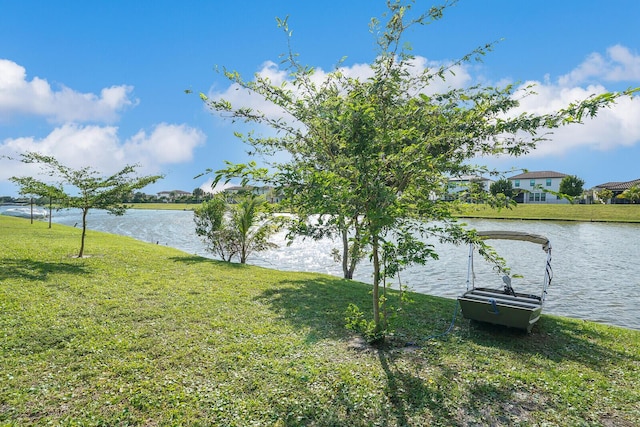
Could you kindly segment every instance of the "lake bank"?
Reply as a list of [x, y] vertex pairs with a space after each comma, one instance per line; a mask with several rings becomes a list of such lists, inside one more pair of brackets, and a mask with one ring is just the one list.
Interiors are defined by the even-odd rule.
[[[545, 304], [545, 313], [591, 320], [640, 330], [640, 319], [637, 315], [637, 308], [640, 304], [640, 277], [637, 264], [631, 261], [640, 257], [640, 224], [631, 223], [605, 222], [493, 219], [462, 218], [467, 227], [482, 230], [526, 231], [547, 236], [551, 241], [553, 249], [552, 265], [554, 276]], [[163, 210], [131, 209], [123, 216], [114, 216], [100, 210], [91, 210], [87, 222], [90, 229], [133, 237], [139, 240], [173, 247], [191, 254], [213, 258], [195, 232], [192, 210]], [[400, 274], [403, 285], [416, 292], [453, 299], [464, 293], [467, 273], [467, 247], [448, 245], [433, 241], [439, 260], [430, 260], [427, 264], [410, 266]], [[330, 252], [341, 244], [330, 239], [315, 240], [296, 238], [291, 244], [287, 244], [284, 231], [272, 237], [278, 248], [255, 254], [249, 259], [249, 264], [285, 271], [302, 271], [323, 273], [342, 277], [341, 265], [335, 262]], [[514, 273], [522, 276], [514, 280], [514, 289], [536, 294], [540, 293], [543, 267], [534, 263], [542, 259], [536, 246], [508, 245], [495, 240], [492, 244], [506, 258]], [[501, 277], [495, 274], [488, 264], [478, 262], [475, 267], [479, 283], [501, 287]], [[82, 219], [79, 211], [54, 211], [53, 222], [77, 227]], [[371, 284], [372, 267], [366, 258], [356, 270], [354, 279]], [[397, 288], [397, 279], [389, 285]]]
[[[640, 223], [640, 204], [611, 204], [607, 205], [597, 204], [584, 205], [578, 204], [519, 204], [511, 208], [495, 209], [483, 204], [462, 204], [456, 216], [462, 218], [509, 219], [534, 220], [551, 220], [597, 222], [613, 222]], [[145, 204], [132, 204], [132, 209], [182, 210], [193, 210], [199, 204], [169, 203], [159, 203]]]
[[23, 425], [59, 424], [116, 425], [174, 424], [229, 425], [463, 425], [520, 424], [541, 425], [632, 425], [640, 416], [640, 332], [586, 321], [544, 315], [530, 336], [511, 330], [474, 325], [458, 316], [451, 333], [439, 341], [425, 338], [448, 328], [455, 301], [416, 293], [396, 323], [396, 340], [420, 344], [408, 351], [402, 347], [379, 352], [360, 347], [343, 325], [347, 304], [356, 302], [368, 315], [369, 285], [314, 273], [280, 272], [257, 267], [223, 263], [125, 237], [89, 231], [86, 249], [91, 258], [72, 259], [79, 245], [80, 229], [14, 219], [0, 217], [0, 250], [1, 275], [0, 302], [4, 314], [0, 320], [0, 377], [0, 423]]
[[[552, 267], [555, 275], [545, 304], [546, 313], [592, 320], [640, 330], [640, 319], [637, 315], [637, 308], [640, 304], [640, 278], [637, 264], [629, 260], [640, 258], [640, 224], [604, 222], [494, 220], [478, 219], [461, 219], [470, 228], [481, 230], [500, 230], [523, 231], [545, 235], [551, 240], [553, 251]], [[91, 211], [88, 220], [89, 228], [132, 237], [139, 240], [173, 247], [191, 254], [213, 258], [195, 232], [192, 212], [179, 210], [131, 210], [121, 217], [109, 215], [104, 211]], [[468, 247], [432, 242], [440, 258], [423, 265], [412, 265], [400, 274], [401, 282], [415, 292], [454, 299], [466, 289]], [[341, 267], [331, 255], [332, 249], [339, 247], [339, 242], [330, 239], [314, 240], [297, 238], [288, 246], [284, 231], [272, 237], [279, 248], [255, 254], [247, 261], [251, 264], [283, 271], [301, 271], [323, 273], [342, 277]], [[496, 240], [492, 243], [507, 260], [514, 272], [524, 276], [514, 280], [514, 288], [534, 293], [540, 293], [543, 267], [532, 263], [544, 260], [538, 247], [530, 245], [512, 247]], [[497, 281], [501, 287], [501, 277], [495, 274], [488, 264], [476, 263], [478, 280]], [[366, 258], [356, 269], [354, 279], [371, 284], [372, 267]], [[80, 213], [61, 211], [54, 215], [53, 221], [72, 226], [80, 222]], [[397, 279], [390, 285], [397, 288]]]
[[609, 222], [640, 223], [640, 204], [612, 204], [608, 205], [594, 204], [519, 204], [511, 208], [494, 209], [486, 205], [467, 204], [462, 206], [456, 216], [463, 218], [505, 219], [534, 220], [570, 221], [587, 222]]

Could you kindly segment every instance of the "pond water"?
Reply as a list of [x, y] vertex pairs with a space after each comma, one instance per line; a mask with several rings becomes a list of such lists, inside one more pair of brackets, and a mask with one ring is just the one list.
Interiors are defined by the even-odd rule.
[[[640, 224], [494, 220], [469, 219], [464, 221], [469, 227], [479, 230], [506, 230], [523, 231], [544, 235], [550, 239], [552, 247], [553, 280], [547, 296], [544, 312], [559, 315], [596, 321], [640, 330], [640, 318], [637, 311], [640, 306]], [[192, 211], [130, 210], [120, 218], [101, 211], [90, 211], [87, 227], [96, 230], [129, 236], [143, 241], [170, 246], [192, 254], [211, 257], [195, 233]], [[402, 282], [417, 292], [454, 298], [466, 290], [468, 258], [468, 247], [434, 243], [440, 258], [421, 266], [414, 266], [401, 273]], [[282, 233], [273, 238], [280, 248], [255, 254], [247, 261], [251, 264], [280, 270], [309, 271], [341, 276], [341, 267], [332, 258], [331, 249], [339, 246], [338, 242], [305, 240], [300, 239], [287, 246]], [[540, 293], [542, 284], [546, 255], [539, 245], [525, 242], [501, 241], [489, 241], [506, 260], [513, 273], [524, 277], [512, 279], [515, 291]], [[502, 280], [480, 257], [476, 256], [475, 268], [476, 284], [500, 287]], [[67, 210], [53, 213], [53, 222], [74, 226], [80, 225], [81, 219], [78, 211]], [[371, 284], [372, 268], [366, 261], [356, 269], [355, 279]], [[88, 241], [88, 251], [92, 244]]]

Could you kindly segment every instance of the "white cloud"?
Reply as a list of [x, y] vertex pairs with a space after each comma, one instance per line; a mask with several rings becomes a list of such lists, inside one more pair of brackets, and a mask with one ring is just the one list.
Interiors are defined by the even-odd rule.
[[28, 81], [25, 68], [10, 60], [0, 59], [0, 122], [7, 121], [16, 115], [39, 116], [55, 123], [62, 123], [70, 121], [79, 122], [88, 122], [92, 121], [110, 123], [118, 120], [118, 115], [124, 108], [137, 104], [137, 100], [129, 98], [134, 87], [125, 85], [113, 86], [102, 89], [99, 95], [91, 93], [81, 93], [64, 86], [55, 91], [46, 80], [36, 77]]
[[215, 194], [220, 192], [227, 188], [235, 186], [240, 184], [218, 182], [213, 188], [213, 178], [209, 178], [198, 187], [207, 193]]
[[193, 152], [195, 148], [204, 144], [206, 137], [200, 130], [189, 127], [185, 125], [174, 125], [162, 123], [154, 127], [152, 132], [148, 134], [143, 130], [140, 131], [124, 144], [123, 149], [128, 158], [134, 158], [142, 160], [146, 163], [164, 164], [181, 163], [187, 162], [193, 160]]
[[[120, 141], [117, 127], [109, 126], [82, 126], [75, 124], [66, 124], [53, 130], [50, 134], [41, 139], [29, 137], [23, 138], [7, 139], [0, 144], [0, 157], [7, 156], [16, 158], [22, 153], [30, 151], [52, 156], [65, 165], [75, 169], [88, 166], [102, 173], [112, 173], [121, 169], [127, 164], [140, 164], [140, 173], [158, 173], [163, 165], [187, 162], [193, 158], [193, 152], [195, 148], [204, 144], [206, 137], [201, 131], [184, 125], [172, 125], [164, 123], [156, 126], [150, 134], [141, 131], [124, 143]], [[12, 176], [31, 176], [37, 169], [19, 162], [3, 159], [0, 169], [0, 180], [4, 180]]]
[[559, 78], [559, 85], [564, 86], [568, 86], [577, 85], [592, 81], [600, 81], [615, 82], [640, 80], [640, 56], [631, 52], [627, 47], [620, 45], [615, 45], [607, 49], [606, 57], [596, 52], [590, 54], [583, 63], [567, 74]]
[[462, 88], [467, 86], [471, 83], [472, 78], [467, 67], [462, 65], [453, 65], [449, 63], [438, 61], [431, 61], [423, 57], [417, 56], [411, 63], [412, 68], [411, 70], [413, 75], [417, 75], [427, 68], [432, 72], [436, 72], [442, 67], [447, 68], [443, 74], [444, 79], [437, 76], [433, 77], [428, 86], [421, 91], [430, 95], [441, 93], [445, 93], [450, 90]]
[[[640, 82], [640, 57], [621, 44], [607, 48], [606, 55], [593, 53], [574, 69], [554, 81], [550, 76], [544, 76], [543, 81], [526, 81], [514, 95], [521, 99], [525, 87], [533, 84], [536, 94], [522, 98], [520, 108], [511, 110], [511, 114], [527, 113], [546, 114], [567, 107], [570, 103], [609, 91], [604, 84], [623, 81]], [[640, 143], [640, 95], [632, 99], [624, 98], [608, 108], [601, 110], [594, 119], [586, 119], [584, 124], [567, 126], [554, 130], [548, 141], [542, 143], [529, 156], [535, 157], [564, 155], [578, 149], [609, 150], [619, 146], [630, 146]], [[234, 107], [250, 107], [271, 117], [286, 117], [284, 112], [259, 96], [242, 89], [237, 85], [232, 85], [222, 92], [211, 91], [209, 96], [216, 99], [223, 98], [231, 102]], [[451, 73], [445, 73], [446, 81], [436, 78], [423, 91], [429, 94], [446, 92], [450, 89], [468, 86], [481, 77], [471, 75], [471, 68], [466, 66], [452, 66]], [[263, 63], [257, 74], [269, 78], [272, 84], [279, 85], [286, 83], [289, 75], [274, 62]], [[368, 63], [339, 68], [344, 75], [364, 80], [372, 76], [372, 71]], [[446, 62], [434, 61], [418, 56], [412, 62], [411, 73], [416, 74], [427, 68], [435, 70], [442, 66], [448, 66]], [[318, 85], [327, 78], [327, 72], [317, 68], [311, 80]], [[505, 79], [499, 83], [509, 83]]]
[[[510, 116], [525, 113], [546, 114], [565, 108], [571, 103], [610, 91], [604, 84], [630, 80], [636, 84], [640, 81], [640, 56], [632, 54], [625, 46], [616, 45], [608, 49], [606, 58], [598, 53], [591, 53], [586, 60], [568, 73], [560, 77], [554, 82], [547, 74], [542, 81], [527, 81], [520, 85], [514, 96], [520, 103], [519, 107], [510, 111]], [[566, 156], [581, 150], [607, 151], [620, 147], [629, 147], [640, 143], [640, 96], [619, 98], [616, 103], [607, 108], [600, 110], [595, 118], [585, 118], [583, 124], [574, 124], [555, 129], [547, 137], [548, 141], [541, 142], [536, 149], [525, 157], [536, 158], [555, 156]], [[529, 86], [533, 86], [534, 95], [523, 96]]]
[[[262, 113], [269, 118], [291, 117], [280, 108], [267, 101], [262, 97], [245, 89], [234, 83], [222, 92], [211, 89], [207, 95], [210, 99], [224, 99], [230, 102], [234, 108], [243, 107], [251, 108]], [[460, 88], [468, 85], [472, 78], [465, 66], [454, 65], [445, 74], [446, 80], [435, 77], [428, 86], [420, 91], [430, 94], [441, 93], [453, 88]], [[271, 61], [264, 62], [256, 75], [268, 79], [272, 86], [281, 86], [286, 83], [291, 90], [295, 89], [292, 85], [287, 71], [281, 68], [275, 63]], [[355, 64], [350, 66], [339, 67], [338, 71], [347, 77], [359, 79], [363, 81], [374, 76], [370, 64]], [[427, 68], [435, 71], [442, 66], [449, 66], [446, 62], [430, 61], [426, 58], [418, 56], [410, 63], [409, 73], [417, 75]], [[317, 67], [311, 77], [311, 82], [318, 86], [327, 80], [329, 72]]]
[[600, 110], [595, 118], [585, 119], [583, 124], [573, 124], [555, 130], [549, 141], [541, 144], [532, 154], [533, 156], [564, 155], [574, 151], [586, 149], [591, 150], [607, 151], [619, 147], [632, 146], [640, 142], [640, 123], [637, 119], [640, 115], [640, 98], [622, 98], [614, 105], [608, 108]]
[[[640, 97], [626, 97], [618, 99], [616, 103], [607, 108], [600, 110], [595, 118], [585, 118], [583, 124], [573, 124], [553, 130], [553, 134], [548, 136], [549, 141], [543, 142], [527, 157], [537, 157], [566, 155], [577, 150], [587, 149], [592, 150], [611, 150], [621, 146], [631, 146], [640, 143]], [[633, 62], [639, 59], [628, 55], [628, 50], [620, 46], [615, 46], [608, 50], [610, 58], [627, 58], [624, 62], [625, 66], [609, 66], [598, 53], [590, 55], [589, 59], [554, 83], [547, 77], [544, 82], [534, 81], [524, 82], [516, 93], [517, 99], [521, 96], [526, 86], [534, 85], [533, 91], [537, 94], [521, 98], [519, 108], [510, 112], [516, 114], [524, 112], [540, 114], [550, 113], [566, 107], [571, 103], [585, 99], [593, 95], [601, 94], [609, 91], [603, 84], [596, 83], [582, 86], [577, 82], [584, 82], [586, 78], [598, 77], [602, 80], [629, 79], [640, 79], [640, 74], [635, 74]]]

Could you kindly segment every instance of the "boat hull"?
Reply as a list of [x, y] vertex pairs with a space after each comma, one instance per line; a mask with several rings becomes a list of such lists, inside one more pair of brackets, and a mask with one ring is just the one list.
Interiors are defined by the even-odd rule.
[[46, 219], [48, 216], [48, 212], [42, 209], [34, 208], [33, 211], [28, 207], [20, 207], [18, 208], [11, 208], [6, 210], [1, 214], [8, 216], [18, 217], [23, 218], [29, 218], [33, 217], [35, 219]]
[[540, 317], [542, 309], [542, 301], [536, 296], [516, 293], [515, 295], [505, 294], [504, 290], [499, 290], [483, 288], [476, 288], [466, 292], [458, 298], [463, 316], [468, 319], [516, 328], [525, 330], [529, 332]]

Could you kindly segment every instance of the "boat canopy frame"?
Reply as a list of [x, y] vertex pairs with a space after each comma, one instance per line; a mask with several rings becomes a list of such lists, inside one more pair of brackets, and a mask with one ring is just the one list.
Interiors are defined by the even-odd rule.
[[[549, 239], [542, 235], [516, 231], [497, 230], [487, 231], [477, 232], [477, 235], [483, 240], [513, 240], [529, 242], [540, 245], [547, 255], [542, 291], [539, 298], [542, 305], [546, 297], [548, 288], [551, 284], [553, 276], [551, 265], [551, 245]], [[473, 269], [473, 256], [476, 245], [472, 242], [469, 249], [469, 255], [467, 279], [467, 292], [471, 289], [476, 289], [475, 284], [475, 275]], [[511, 289], [511, 279], [507, 274], [503, 278], [507, 289]]]

